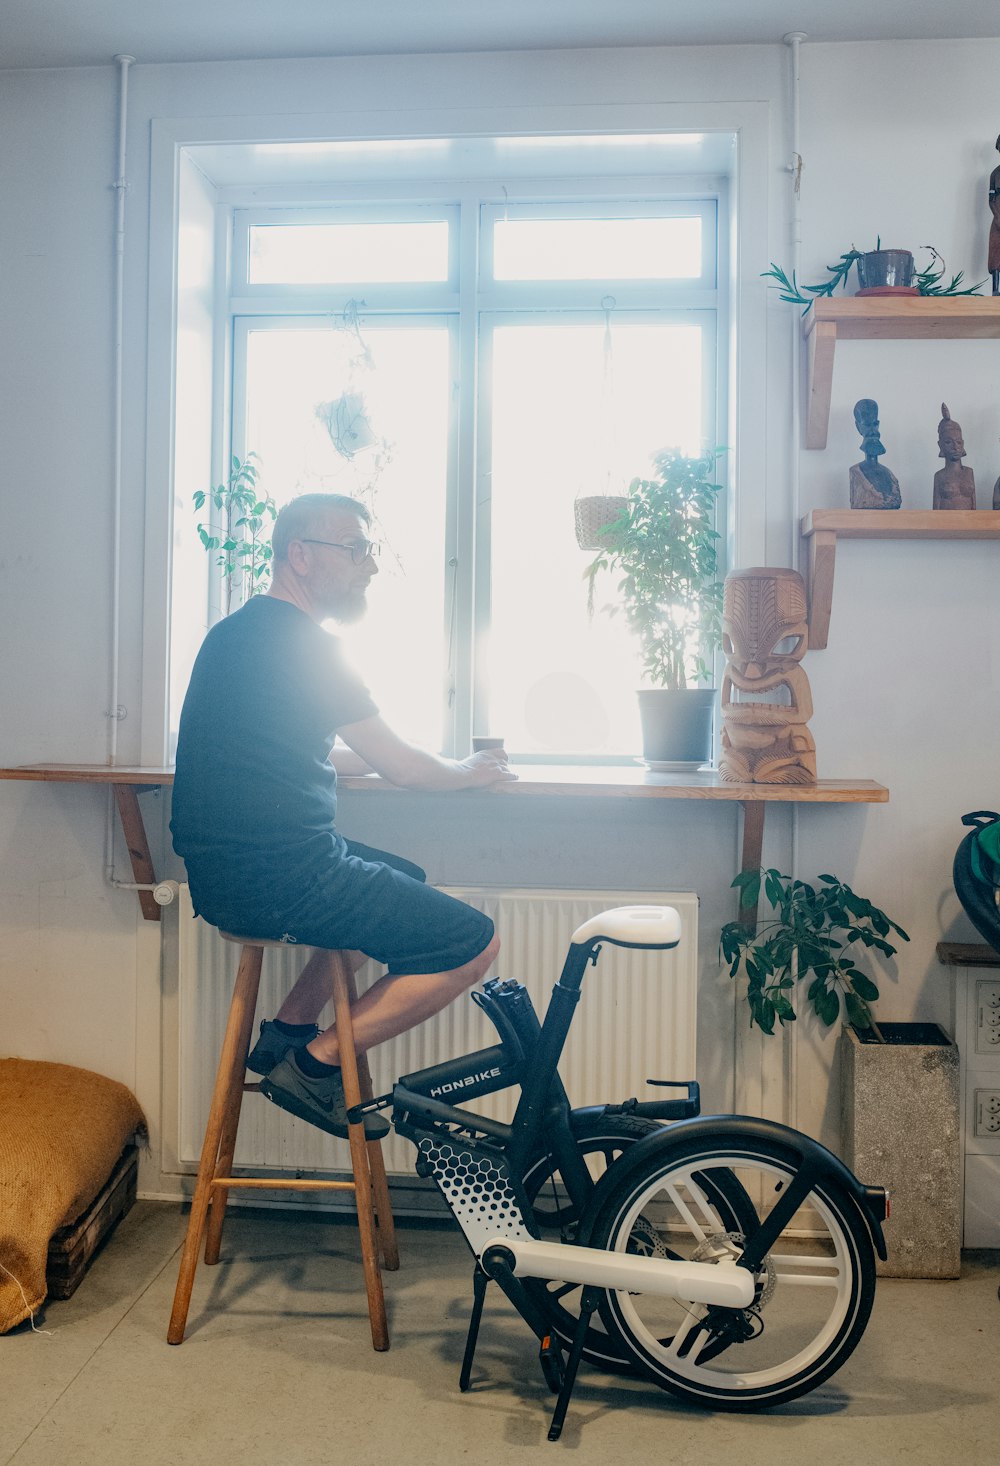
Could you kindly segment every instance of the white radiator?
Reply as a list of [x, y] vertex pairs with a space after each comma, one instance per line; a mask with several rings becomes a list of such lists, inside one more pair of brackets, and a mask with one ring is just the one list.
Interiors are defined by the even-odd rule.
[[[685, 1080], [695, 1078], [698, 897], [692, 893], [581, 892], [449, 888], [449, 892], [492, 917], [503, 944], [496, 970], [502, 978], [518, 978], [528, 989], [541, 1020], [574, 929], [589, 916], [619, 904], [667, 904], [676, 907], [682, 918], [683, 940], [673, 952], [648, 952], [604, 946], [597, 967], [588, 970], [560, 1070], [573, 1105], [665, 1096], [646, 1087], [647, 1078]], [[240, 950], [193, 914], [188, 887], [181, 886], [178, 904], [178, 1159], [184, 1169], [197, 1165]], [[333, 1171], [349, 1169], [348, 1145], [277, 1109], [264, 1098], [251, 1094], [244, 1098], [235, 1165], [279, 1171]], [[370, 1058], [376, 1094], [387, 1091], [398, 1076], [497, 1042], [495, 1030], [466, 995], [434, 1018], [372, 1051]], [[255, 1031], [261, 1018], [273, 1016], [309, 954], [300, 947], [266, 948]], [[413, 1176], [412, 1144], [392, 1134], [383, 1144], [388, 1171]], [[476, 1101], [470, 1108], [506, 1120], [512, 1115], [515, 1093], [508, 1091]], [[360, 989], [377, 978], [381, 970], [371, 963], [357, 975]]]

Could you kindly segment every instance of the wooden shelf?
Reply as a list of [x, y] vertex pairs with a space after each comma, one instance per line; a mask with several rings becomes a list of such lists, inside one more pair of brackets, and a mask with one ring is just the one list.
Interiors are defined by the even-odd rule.
[[833, 593], [837, 538], [1000, 540], [1000, 512], [991, 510], [964, 511], [950, 510], [815, 510], [801, 519], [801, 535], [808, 542], [809, 646], [812, 651], [827, 647]]
[[[553, 797], [642, 798], [739, 802], [743, 813], [742, 869], [756, 869], [761, 865], [765, 815], [769, 803], [886, 803], [889, 789], [873, 780], [822, 780], [810, 785], [733, 784], [722, 781], [715, 771], [680, 773], [653, 772], [639, 767], [536, 766], [517, 765], [518, 782], [504, 782], [448, 798], [468, 798], [475, 793], [506, 797], [544, 796]], [[0, 769], [0, 779], [109, 785], [113, 788], [137, 884], [151, 887], [156, 881], [137, 796], [143, 789], [173, 784], [173, 770], [165, 767], [109, 767], [102, 765], [38, 764]], [[340, 789], [390, 796], [407, 792], [375, 776], [337, 778]], [[149, 888], [137, 891], [142, 912], [146, 920], [160, 920], [160, 911]], [[756, 923], [756, 908], [741, 908], [739, 920], [750, 929]]]
[[839, 299], [818, 299], [803, 317], [802, 328], [808, 349], [808, 379], [806, 401], [805, 447], [812, 450], [826, 447], [831, 399], [835, 351], [837, 340], [888, 340], [983, 339], [1000, 338], [1000, 297], [961, 297], [943, 298], [917, 297], [850, 297]]

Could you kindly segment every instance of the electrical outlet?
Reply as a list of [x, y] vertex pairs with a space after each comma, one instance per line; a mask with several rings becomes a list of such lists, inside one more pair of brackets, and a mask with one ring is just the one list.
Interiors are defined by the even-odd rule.
[[1000, 1050], [1000, 981], [983, 979], [976, 983], [976, 1052], [981, 1053], [993, 1053]]
[[975, 1089], [975, 1136], [980, 1137], [989, 1137], [1000, 1135], [1000, 1090], [992, 1089]]

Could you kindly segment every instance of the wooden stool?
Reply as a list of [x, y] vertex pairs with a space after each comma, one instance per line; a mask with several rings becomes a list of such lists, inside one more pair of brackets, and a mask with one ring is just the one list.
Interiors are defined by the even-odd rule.
[[[220, 934], [241, 946], [239, 965], [213, 1093], [167, 1337], [170, 1344], [179, 1344], [183, 1339], [202, 1235], [205, 1239], [204, 1262], [210, 1265], [218, 1261], [228, 1191], [233, 1188], [269, 1190], [347, 1190], [354, 1191], [373, 1345], [375, 1351], [387, 1350], [389, 1341], [379, 1260], [388, 1271], [398, 1269], [399, 1262], [381, 1142], [365, 1139], [363, 1123], [348, 1126], [353, 1181], [231, 1176], [243, 1092], [260, 1090], [258, 1084], [245, 1082], [246, 1062], [252, 1036], [264, 947], [283, 945], [277, 941]], [[373, 1095], [367, 1057], [355, 1053], [350, 1006], [357, 997], [353, 972], [344, 952], [327, 952], [347, 1109]]]

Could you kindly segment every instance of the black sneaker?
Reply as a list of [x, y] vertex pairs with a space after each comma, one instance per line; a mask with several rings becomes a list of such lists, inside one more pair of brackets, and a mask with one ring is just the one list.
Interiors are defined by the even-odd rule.
[[273, 1020], [263, 1020], [260, 1025], [260, 1035], [256, 1044], [247, 1057], [246, 1067], [259, 1075], [266, 1076], [289, 1052], [303, 1047], [319, 1034], [320, 1030], [315, 1024], [307, 1029], [304, 1025], [301, 1035], [291, 1038], [279, 1028]]
[[[334, 1068], [330, 1076], [317, 1079], [302, 1074], [292, 1057], [280, 1061], [261, 1083], [260, 1092], [281, 1108], [331, 1134], [343, 1139], [348, 1137], [347, 1111], [340, 1068]], [[381, 1139], [390, 1132], [388, 1123], [378, 1114], [369, 1114], [364, 1119], [365, 1138], [369, 1140]]]

